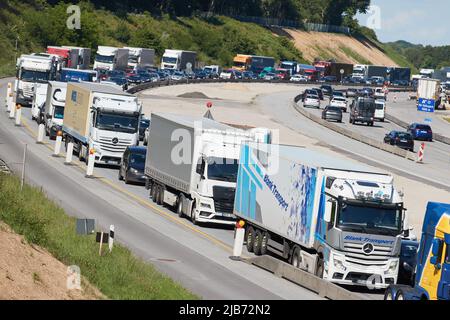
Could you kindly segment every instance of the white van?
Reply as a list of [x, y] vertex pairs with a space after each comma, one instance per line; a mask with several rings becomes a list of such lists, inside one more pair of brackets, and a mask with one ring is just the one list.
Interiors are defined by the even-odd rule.
[[379, 121], [384, 122], [385, 116], [386, 102], [383, 100], [376, 100], [375, 103], [375, 113], [374, 118]]

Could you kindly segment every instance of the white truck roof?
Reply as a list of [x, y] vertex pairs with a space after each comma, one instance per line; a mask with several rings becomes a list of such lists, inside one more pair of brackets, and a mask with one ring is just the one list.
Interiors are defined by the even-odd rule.
[[90, 91], [109, 94], [113, 94], [125, 96], [133, 96], [134, 98], [134, 95], [128, 93], [123, 91], [120, 89], [108, 84], [95, 83], [89, 82], [80, 82], [78, 83], [70, 83], [76, 86], [78, 86]]
[[216, 121], [205, 118], [198, 117], [187, 115], [182, 115], [167, 113], [162, 113], [158, 112], [156, 113], [152, 113], [152, 115], [156, 115], [189, 128], [194, 128], [195, 122], [202, 121], [202, 128], [205, 129], [227, 130], [231, 130], [235, 132], [238, 131], [243, 131]]

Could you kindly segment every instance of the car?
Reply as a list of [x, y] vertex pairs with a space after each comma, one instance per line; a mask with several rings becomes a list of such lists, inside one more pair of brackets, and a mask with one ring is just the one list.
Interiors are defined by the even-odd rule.
[[118, 174], [118, 180], [124, 180], [126, 184], [132, 182], [140, 184], [145, 184], [146, 180], [145, 172], [145, 164], [147, 148], [140, 146], [128, 146], [124, 152]]
[[355, 88], [348, 88], [346, 91], [346, 96], [347, 98], [352, 97], [356, 97], [357, 95], [357, 89]]
[[324, 76], [326, 77], [322, 77], [320, 80], [320, 82], [337, 82], [337, 77], [335, 76]]
[[187, 80], [187, 78], [184, 72], [178, 71], [174, 72], [170, 77], [170, 79], [174, 81], [178, 81]]
[[263, 78], [264, 80], [268, 81], [277, 80], [279, 79], [275, 73], [273, 73], [269, 72], [268, 74], [267, 72]]
[[255, 74], [251, 71], [244, 71], [242, 74], [242, 78], [248, 80], [256, 80], [258, 78], [256, 74]]
[[320, 88], [323, 92], [324, 95], [328, 96], [332, 96], [333, 91], [332, 86], [328, 85], [321, 85]]
[[384, 143], [385, 143], [396, 146], [400, 148], [408, 150], [412, 152], [414, 152], [414, 140], [411, 134], [407, 132], [396, 131], [392, 131], [384, 136]]
[[234, 69], [229, 69], [227, 70], [223, 70], [220, 75], [220, 79], [236, 79], [236, 74]]
[[343, 91], [339, 91], [335, 90], [332, 93], [332, 97], [340, 97], [344, 98], [345, 96], [344, 92]]
[[195, 73], [195, 79], [203, 80], [209, 78], [209, 74], [206, 72], [202, 70], [197, 70]]
[[162, 81], [167, 80], [168, 76], [168, 74], [166, 72], [162, 71], [157, 71], [157, 73], [159, 76], [160, 81]]
[[374, 97], [375, 99], [379, 99], [386, 100], [386, 94], [384, 89], [382, 88], [376, 88], [374, 92]]
[[139, 140], [142, 141], [144, 140], [145, 131], [150, 125], [150, 119], [146, 118], [142, 117], [144, 118], [141, 118], [139, 126]]
[[374, 93], [373, 89], [369, 87], [365, 87], [363, 88], [358, 90], [358, 96], [363, 97], [373, 97]]
[[399, 265], [399, 270], [397, 283], [407, 285], [414, 285], [415, 269], [416, 268], [419, 243], [418, 241], [412, 240], [402, 239], [401, 244], [400, 256]]
[[347, 112], [347, 99], [344, 97], [333, 96], [330, 101], [330, 106], [341, 108], [342, 112]]
[[320, 88], [314, 88], [310, 89], [316, 91], [318, 96], [319, 96], [320, 100], [324, 100], [324, 94], [322, 89]]
[[133, 73], [128, 73], [126, 78], [128, 83], [131, 84], [138, 85], [136, 84], [141, 84], [142, 80], [141, 76], [137, 73], [135, 72], [131, 72]]
[[426, 124], [413, 123], [409, 125], [407, 131], [411, 134], [414, 140], [423, 140], [432, 142], [433, 140], [433, 134], [432, 130], [430, 126]]
[[330, 106], [326, 106], [324, 110], [322, 112], [322, 119], [327, 120], [334, 120], [338, 122], [342, 122], [342, 109], [338, 107]]
[[294, 82], [308, 82], [308, 77], [304, 75], [296, 74], [290, 77], [289, 81]]
[[378, 121], [384, 122], [385, 121], [385, 117], [386, 103], [384, 100], [375, 100], [375, 107], [376, 105], [375, 113], [375, 117], [374, 115], [375, 120], [380, 120]]
[[318, 95], [308, 94], [307, 94], [304, 99], [303, 102], [303, 106], [306, 107], [315, 107], [319, 109], [320, 109], [320, 99]]

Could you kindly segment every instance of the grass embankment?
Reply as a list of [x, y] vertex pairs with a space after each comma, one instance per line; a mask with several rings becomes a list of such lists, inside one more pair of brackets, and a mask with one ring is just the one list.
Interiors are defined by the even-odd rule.
[[[110, 299], [199, 299], [169, 278], [161, 274], [151, 265], [147, 264], [134, 256], [129, 250], [120, 245], [116, 244], [112, 252], [105, 253], [101, 258], [98, 254], [98, 245], [95, 241], [94, 235], [88, 236], [80, 236], [76, 234], [76, 219], [68, 216], [63, 210], [47, 198], [43, 192], [37, 188], [25, 185], [23, 191], [20, 193], [20, 183], [17, 177], [0, 173], [0, 219], [6, 223], [17, 233], [23, 235], [27, 241], [45, 248], [60, 261], [67, 265], [79, 265], [82, 274], [91, 284], [96, 286], [102, 293]], [[108, 251], [106, 246], [104, 252]]]

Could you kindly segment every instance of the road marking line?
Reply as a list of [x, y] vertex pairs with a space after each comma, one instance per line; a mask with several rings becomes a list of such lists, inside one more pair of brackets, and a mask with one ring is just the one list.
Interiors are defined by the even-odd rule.
[[[184, 222], [179, 220], [161, 209], [153, 204], [147, 201], [116, 185], [111, 181], [107, 178], [96, 175], [92, 176], [107, 185], [131, 198], [140, 204], [149, 208], [155, 211], [160, 215], [164, 216], [170, 220], [174, 221], [179, 224], [186, 227], [192, 231], [199, 234], [228, 251], [232, 253], [233, 248], [220, 240]], [[34, 137], [37, 137], [36, 133], [31, 129], [26, 120], [23, 121], [24, 128]], [[72, 163], [84, 173], [84, 166], [74, 162]], [[42, 143], [50, 150], [52, 150], [52, 145], [47, 142]]]

